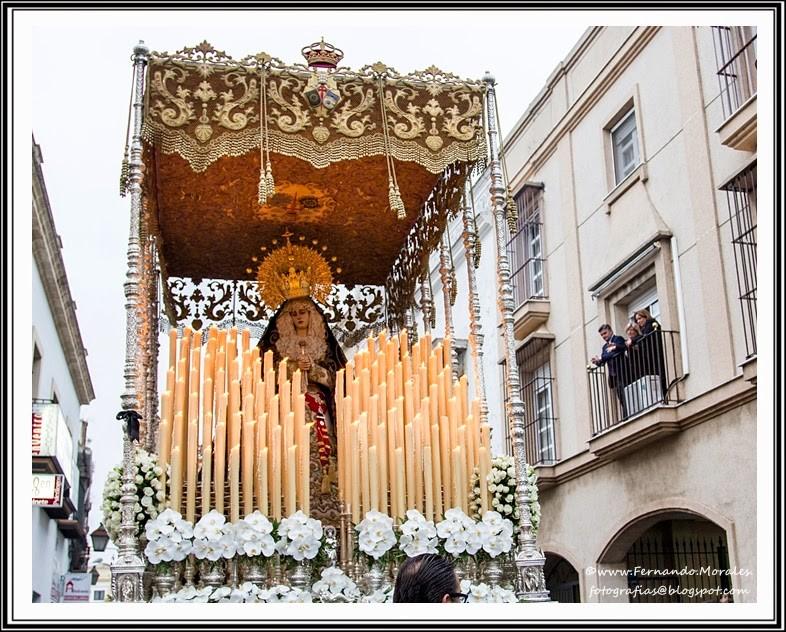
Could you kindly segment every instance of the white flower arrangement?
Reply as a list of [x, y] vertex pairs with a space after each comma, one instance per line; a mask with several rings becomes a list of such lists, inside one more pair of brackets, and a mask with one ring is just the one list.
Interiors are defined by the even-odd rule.
[[380, 589], [368, 595], [365, 595], [360, 598], [359, 603], [392, 603], [393, 599], [394, 589], [391, 587], [386, 589]]
[[[149, 453], [142, 448], [137, 447], [134, 453], [133, 478], [136, 489], [136, 501], [134, 509], [136, 529], [135, 535], [139, 537], [143, 534], [148, 520], [155, 519], [165, 506], [165, 494], [159, 479], [162, 473], [162, 469], [158, 464], [157, 455]], [[119, 540], [121, 520], [120, 500], [122, 495], [122, 479], [123, 469], [121, 464], [112, 468], [108, 475], [104, 486], [102, 507], [103, 513], [103, 524], [107, 531], [111, 540], [115, 542]]]
[[450, 554], [457, 557], [465, 553], [474, 554], [477, 550], [469, 550], [475, 547], [475, 541], [471, 542], [468, 547], [468, 539], [473, 536], [472, 530], [475, 524], [473, 520], [463, 512], [460, 508], [454, 507], [446, 511], [444, 515], [444, 520], [436, 524], [437, 535], [443, 540], [442, 544], [445, 551]]
[[[486, 482], [487, 490], [492, 493], [491, 502], [491, 510], [498, 512], [502, 517], [517, 522], [519, 518], [519, 511], [516, 500], [516, 489], [517, 485], [514, 460], [512, 456], [503, 455], [492, 458], [492, 467]], [[527, 465], [527, 490], [530, 514], [533, 530], [536, 536], [540, 521], [540, 505], [538, 501], [537, 480], [537, 474], [533, 466]], [[480, 519], [481, 503], [481, 484], [478, 469], [474, 469], [471, 486], [470, 509], [474, 518]]]
[[396, 537], [393, 528], [393, 519], [383, 513], [373, 510], [366, 513], [365, 517], [355, 528], [358, 533], [358, 547], [360, 551], [377, 560], [388, 552], [396, 543]]
[[233, 589], [227, 586], [198, 588], [194, 586], [186, 587], [176, 592], [170, 593], [164, 597], [156, 596], [151, 600], [155, 603], [269, 603], [288, 602], [307, 603], [312, 601], [312, 593], [283, 585], [278, 585], [268, 589], [261, 589], [248, 581]]
[[514, 592], [503, 588], [499, 586], [491, 587], [484, 583], [472, 584], [470, 580], [461, 580], [460, 587], [461, 592], [469, 595], [466, 603], [517, 603], [518, 601]]
[[321, 521], [308, 517], [300, 510], [288, 518], [281, 520], [278, 526], [277, 532], [279, 539], [275, 546], [280, 555], [290, 557], [297, 561], [301, 561], [305, 559], [314, 559], [320, 552], [324, 543]]
[[231, 523], [227, 523], [225, 516], [212, 509], [198, 521], [193, 530], [193, 553], [197, 559], [206, 559], [212, 561], [217, 561], [223, 557], [229, 559], [234, 556], [238, 548], [236, 539], [235, 526]]
[[437, 546], [438, 542], [436, 526], [433, 521], [426, 521], [425, 517], [417, 510], [411, 509], [406, 512], [407, 519], [401, 526], [401, 535], [399, 539], [399, 547], [408, 557], [412, 557], [426, 553], [437, 553]]
[[509, 519], [503, 518], [497, 511], [488, 511], [484, 514], [480, 524], [485, 525], [484, 531], [484, 537], [481, 543], [481, 548], [484, 554], [491, 558], [495, 558], [504, 553], [508, 553], [513, 546], [513, 537], [514, 529], [513, 524]]
[[275, 544], [273, 536], [273, 525], [260, 511], [256, 510], [244, 518], [235, 525], [235, 531], [237, 553], [252, 558], [261, 556], [270, 557], [275, 553]]
[[337, 601], [352, 602], [357, 602], [361, 595], [360, 591], [356, 583], [351, 579], [338, 567], [332, 566], [324, 569], [321, 574], [321, 579], [312, 584], [311, 593], [322, 601], [331, 602]]
[[163, 563], [183, 561], [192, 549], [193, 528], [190, 522], [183, 520], [182, 515], [174, 510], [167, 508], [155, 518], [147, 522], [145, 528], [145, 535], [148, 542], [144, 550], [144, 554], [150, 563], [156, 565]]

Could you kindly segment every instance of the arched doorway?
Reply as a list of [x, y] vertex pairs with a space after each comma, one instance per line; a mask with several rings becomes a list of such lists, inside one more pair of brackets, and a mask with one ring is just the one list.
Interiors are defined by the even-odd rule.
[[688, 512], [671, 511], [660, 515], [650, 515], [631, 525], [617, 536], [607, 548], [601, 560], [623, 562], [627, 571], [628, 598], [631, 603], [688, 603], [717, 602], [722, 594], [732, 589], [732, 578], [729, 572], [729, 558], [726, 532], [714, 522]]
[[545, 555], [544, 573], [546, 582], [546, 587], [550, 594], [551, 600], [564, 603], [577, 603], [581, 601], [580, 597], [579, 576], [575, 568], [564, 558], [556, 554], [546, 552]]

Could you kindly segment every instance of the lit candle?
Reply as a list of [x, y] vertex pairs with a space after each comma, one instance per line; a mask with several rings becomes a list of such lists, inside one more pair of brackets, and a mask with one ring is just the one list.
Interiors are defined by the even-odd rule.
[[391, 515], [396, 516], [398, 494], [395, 452], [396, 447], [395, 428], [397, 424], [396, 419], [396, 409], [391, 409], [388, 413], [388, 422], [386, 426], [388, 461], [388, 477], [390, 489], [390, 495]]
[[412, 424], [412, 436], [414, 452], [414, 479], [415, 485], [414, 489], [415, 497], [415, 508], [422, 512], [423, 508], [423, 473], [422, 450], [422, 441], [420, 437], [421, 416], [416, 414]]

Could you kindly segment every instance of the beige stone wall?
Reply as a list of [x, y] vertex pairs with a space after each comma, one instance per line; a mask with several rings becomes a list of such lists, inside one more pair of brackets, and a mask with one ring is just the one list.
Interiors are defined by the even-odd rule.
[[756, 507], [755, 496], [756, 460], [750, 457], [756, 450], [756, 403], [748, 403], [570, 481], [541, 493], [542, 515], [540, 544], [544, 551], [561, 555], [570, 561], [579, 573], [583, 601], [606, 601], [610, 599], [590, 598], [590, 586], [614, 585], [615, 578], [587, 575], [584, 570], [588, 567], [607, 568], [624, 561], [624, 555], [602, 555], [608, 546], [639, 518], [649, 513], [683, 510], [699, 514], [719, 525], [727, 533], [730, 567], [750, 569], [755, 575], [732, 580], [733, 587], [748, 590], [741, 600], [754, 601], [756, 585]]
[[[515, 193], [526, 182], [545, 183], [542, 206], [550, 314], [540, 331], [554, 336], [552, 364], [559, 464], [547, 472], [557, 484], [541, 493], [543, 550], [563, 556], [579, 571], [583, 601], [611, 601], [615, 599], [590, 595], [592, 586], [625, 586], [624, 578], [583, 575], [586, 567], [622, 568], [626, 549], [642, 530], [641, 516], [702, 516], [726, 530], [732, 567], [756, 570], [756, 420], [755, 387], [743, 381], [740, 367], [745, 351], [726, 196], [718, 187], [751, 160], [752, 154], [722, 146], [715, 131], [723, 121], [710, 27], [606, 27], [589, 29], [551, 78], [508, 139], [508, 168]], [[627, 317], [624, 297], [653, 275], [658, 290], [663, 328], [678, 331], [682, 344], [678, 360], [688, 359], [678, 410], [649, 413], [655, 426], [671, 414], [679, 429], [623, 456], [600, 460], [588, 447], [591, 436], [590, 398], [585, 367], [589, 357], [599, 352], [602, 342], [596, 330], [601, 322], [611, 322], [620, 334]], [[639, 150], [643, 165], [618, 188], [614, 182], [607, 127], [629, 102], [636, 108]], [[596, 297], [589, 290], [641, 246], [659, 237], [657, 251]], [[750, 591], [736, 600], [755, 601], [756, 576], [734, 578], [734, 587]]]

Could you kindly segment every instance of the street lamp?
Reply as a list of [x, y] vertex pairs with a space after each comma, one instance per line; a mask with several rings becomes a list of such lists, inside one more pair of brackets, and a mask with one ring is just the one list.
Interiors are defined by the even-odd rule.
[[96, 585], [100, 575], [99, 571], [97, 570], [95, 566], [93, 566], [89, 574], [90, 574], [91, 578], [91, 585], [95, 586]]
[[104, 552], [109, 540], [109, 536], [102, 523], [98, 528], [93, 531], [90, 535], [94, 551], [99, 552]]

